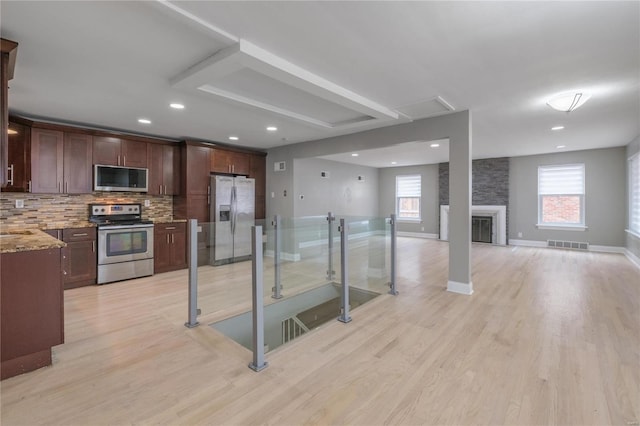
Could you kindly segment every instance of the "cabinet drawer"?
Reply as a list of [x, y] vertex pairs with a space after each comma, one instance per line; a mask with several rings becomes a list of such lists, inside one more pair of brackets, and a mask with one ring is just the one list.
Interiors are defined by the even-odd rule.
[[64, 229], [62, 233], [63, 235], [63, 241], [67, 242], [82, 241], [89, 241], [96, 240], [96, 228], [89, 227], [87, 228], [74, 228]]
[[156, 231], [159, 232], [163, 233], [170, 232], [168, 233], [176, 232], [180, 233], [181, 232], [185, 232], [186, 230], [186, 223], [180, 222], [176, 222], [178, 223], [167, 223], [155, 224], [154, 226]]

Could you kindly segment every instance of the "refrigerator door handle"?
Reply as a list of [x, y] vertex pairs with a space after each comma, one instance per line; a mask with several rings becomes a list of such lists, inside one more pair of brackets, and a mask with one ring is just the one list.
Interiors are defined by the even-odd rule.
[[231, 192], [231, 232], [233, 236], [235, 233], [236, 224], [237, 206], [237, 199], [236, 188], [237, 187], [233, 186]]

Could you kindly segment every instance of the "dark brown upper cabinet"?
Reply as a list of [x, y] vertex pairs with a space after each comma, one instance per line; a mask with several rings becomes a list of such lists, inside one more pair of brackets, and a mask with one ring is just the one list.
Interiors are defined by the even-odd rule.
[[114, 137], [95, 136], [93, 148], [93, 164], [133, 167], [148, 168], [147, 157], [147, 142], [131, 141]]
[[21, 124], [9, 122], [8, 147], [8, 177], [7, 184], [3, 191], [10, 192], [26, 192], [30, 190], [31, 170], [30, 149], [31, 129]]
[[148, 156], [149, 180], [148, 193], [152, 195], [175, 195], [179, 194], [180, 186], [180, 150], [179, 146], [148, 143]]
[[212, 150], [211, 157], [211, 172], [241, 175], [249, 175], [250, 171], [250, 161], [251, 155], [249, 154], [215, 148]]

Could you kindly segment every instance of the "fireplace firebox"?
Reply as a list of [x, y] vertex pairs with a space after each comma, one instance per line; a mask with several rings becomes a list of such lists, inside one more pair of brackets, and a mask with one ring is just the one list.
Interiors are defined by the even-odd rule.
[[490, 216], [472, 216], [472, 242], [492, 243], [492, 236], [493, 218]]

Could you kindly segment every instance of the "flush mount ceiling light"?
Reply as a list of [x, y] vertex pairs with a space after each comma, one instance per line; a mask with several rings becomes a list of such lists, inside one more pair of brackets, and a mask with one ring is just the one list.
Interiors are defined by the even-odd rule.
[[357, 157], [360, 155], [357, 153], [352, 153], [351, 156], [353, 157]]
[[584, 104], [591, 96], [589, 93], [580, 91], [576, 92], [568, 92], [560, 94], [554, 96], [548, 100], [547, 105], [559, 111], [570, 112], [578, 108]]
[[564, 145], [559, 145], [555, 148], [560, 149], [566, 148], [566, 146]]
[[239, 140], [239, 137], [235, 136], [229, 136], [228, 139], [231, 140], [235, 141]]
[[276, 126], [268, 126], [266, 129], [267, 131], [274, 132], [278, 130]]
[[554, 131], [565, 129], [564, 128], [564, 126], [555, 126], [550, 129]]
[[151, 120], [145, 118], [141, 118], [137, 120], [139, 121], [138, 122], [142, 124], [151, 124]]
[[186, 107], [182, 104], [178, 103], [171, 103], [170, 106], [171, 108], [176, 109], [183, 109]]
[[392, 161], [391, 164], [394, 165], [398, 163], [396, 161]]
[[429, 145], [431, 146], [429, 147], [433, 148], [437, 148], [441, 145], [438, 143], [433, 143]]

